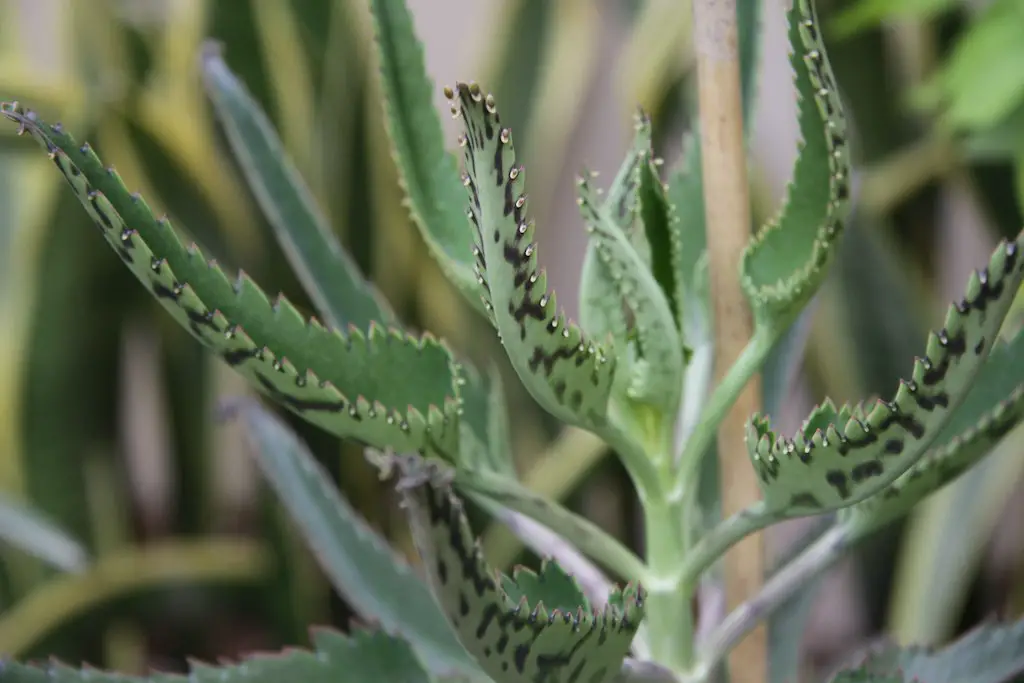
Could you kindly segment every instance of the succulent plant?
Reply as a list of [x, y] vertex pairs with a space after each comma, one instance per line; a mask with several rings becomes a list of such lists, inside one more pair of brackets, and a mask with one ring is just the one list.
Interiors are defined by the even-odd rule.
[[[693, 513], [698, 471], [727, 409], [818, 290], [840, 241], [851, 198], [847, 122], [811, 0], [796, 0], [787, 17], [802, 141], [785, 201], [774, 219], [752, 236], [736, 271], [754, 314], [754, 337], [731, 371], [712, 387], [706, 353], [711, 327], [699, 137], [690, 136], [679, 165], [663, 179], [646, 116], [638, 112], [634, 141], [606, 193], [585, 171], [577, 182], [578, 204], [588, 238], [578, 323], [566, 317], [540, 266], [527, 197], [528, 177], [495, 98], [475, 83], [458, 83], [444, 90], [460, 126], [461, 162], [448, 152], [410, 15], [401, 0], [371, 0], [388, 132], [409, 212], [442, 271], [492, 327], [525, 389], [553, 417], [597, 434], [614, 449], [632, 478], [646, 513], [649, 556], [642, 560], [592, 523], [526, 488], [514, 474], [501, 382], [493, 370], [478, 370], [440, 340], [405, 326], [338, 244], [265, 116], [212, 44], [201, 56], [204, 83], [249, 185], [323, 320], [306, 317], [282, 295], [272, 298], [243, 272], [229, 274], [147, 205], [89, 144], [16, 102], [4, 103], [1, 112], [43, 148], [119, 259], [197, 341], [247, 379], [266, 398], [330, 433], [366, 446], [368, 458], [397, 483], [423, 564], [423, 577], [404, 562], [355, 513], [285, 422], [254, 400], [234, 401], [228, 411], [247, 424], [263, 470], [338, 589], [362, 616], [381, 628], [316, 633], [314, 651], [291, 651], [216, 667], [196, 664], [188, 679], [223, 682], [295, 680], [493, 680], [499, 683], [600, 683], [613, 680], [705, 681], [740, 638], [852, 546], [979, 462], [1024, 415], [1022, 336], [1001, 336], [1001, 328], [1024, 277], [1024, 234], [1000, 244], [964, 289], [890, 398], [839, 407], [825, 400], [792, 436], [774, 433], [766, 415], [751, 415], [746, 434], [750, 462], [760, 479], [762, 498], [743, 511], [709, 526]], [[838, 511], [830, 529], [697, 644], [688, 607], [703, 573], [741, 538], [782, 520]], [[942, 653], [884, 647], [836, 676], [836, 680], [952, 680], [942, 658], [954, 657], [973, 680], [996, 682], [1024, 668], [1024, 628], [993, 624]], [[498, 515], [513, 511], [560, 535], [562, 542], [626, 582], [620, 587], [584, 586], [556, 561], [504, 575], [485, 560], [463, 508], [467, 499]], [[11, 661], [0, 664], [0, 683], [127, 681], [125, 676]], [[674, 441], [681, 411], [697, 415], [680, 447]], [[185, 677], [154, 674], [153, 682]]]

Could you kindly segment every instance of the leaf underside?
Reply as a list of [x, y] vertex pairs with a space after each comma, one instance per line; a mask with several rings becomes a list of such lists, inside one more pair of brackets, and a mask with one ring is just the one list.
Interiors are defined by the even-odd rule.
[[522, 568], [510, 579], [488, 566], [469, 527], [461, 502], [455, 495], [445, 477], [433, 464], [414, 456], [396, 458], [402, 475], [399, 485], [426, 573], [437, 597], [465, 647], [476, 657], [484, 671], [499, 683], [542, 680], [607, 682], [617, 675], [644, 614], [644, 590], [635, 583], [613, 593], [606, 607], [597, 612], [587, 603], [575, 581], [549, 563], [538, 576]]
[[783, 438], [770, 431], [768, 418], [757, 414], [747, 423], [747, 443], [750, 456], [759, 476], [765, 505], [772, 512], [786, 517], [812, 514], [856, 504], [891, 484], [919, 460], [964, 399], [989, 354], [1015, 294], [1024, 277], [1024, 258], [1020, 257], [1024, 239], [1023, 231], [1014, 242], [1001, 242], [992, 255], [986, 268], [970, 277], [963, 300], [949, 307], [942, 330], [929, 334], [924, 358], [915, 359], [911, 379], [902, 380], [893, 400], [837, 408], [829, 401], [815, 409], [793, 439]]
[[756, 234], [741, 256], [741, 280], [758, 322], [763, 325], [785, 327], [813, 295], [823, 280], [842, 230], [849, 203], [849, 152], [847, 142], [847, 126], [832, 70], [821, 38], [815, 9], [811, 0], [796, 0], [788, 14], [790, 44], [793, 50], [790, 60], [795, 73], [800, 130], [803, 142], [798, 154], [784, 204], [779, 214]]
[[484, 96], [477, 85], [458, 83], [455, 90], [446, 90], [454, 111], [463, 121], [464, 133], [459, 139], [465, 153], [464, 183], [469, 193], [469, 216], [474, 228], [476, 267], [486, 293], [486, 305], [511, 362], [527, 389], [540, 405], [563, 421], [587, 427], [604, 426], [615, 367], [614, 355], [588, 338], [559, 311], [554, 294], [548, 292], [546, 274], [538, 268], [533, 222], [526, 219], [527, 198], [523, 191], [525, 172], [516, 160], [510, 129], [502, 126], [492, 95]]
[[104, 166], [88, 144], [80, 145], [58, 125], [48, 125], [16, 103], [4, 103], [0, 111], [32, 136], [46, 150], [109, 245], [173, 317], [196, 338], [263, 392], [300, 416], [330, 432], [376, 446], [410, 450], [428, 449], [454, 459], [458, 451], [458, 393], [453, 378], [459, 373], [447, 347], [428, 335], [418, 338], [373, 324], [365, 331], [350, 326], [345, 333], [324, 327], [314, 319], [306, 319], [281, 295], [273, 301], [242, 271], [233, 282], [214, 261], [207, 261], [196, 245], [185, 248], [166, 218], [157, 218], [141, 196], [129, 192], [115, 170]]
[[314, 629], [312, 633], [313, 651], [290, 649], [278, 653], [253, 655], [237, 663], [217, 666], [191, 661], [189, 675], [154, 673], [144, 676], [135, 676], [102, 671], [92, 668], [76, 669], [55, 661], [42, 664], [25, 664], [0, 660], [0, 683], [281, 683], [285, 681], [300, 681], [304, 683], [379, 683], [383, 681], [401, 681], [405, 683], [430, 683], [431, 680], [405, 642], [382, 633], [357, 630], [347, 635], [324, 629]]
[[1024, 333], [1018, 333], [1012, 341], [998, 343], [980, 370], [961, 406], [953, 413], [952, 418], [936, 439], [933, 446], [917, 463], [882, 492], [839, 512], [839, 521], [854, 530], [857, 536], [862, 537], [909, 512], [919, 501], [953, 481], [989, 454], [1002, 438], [1024, 420]]

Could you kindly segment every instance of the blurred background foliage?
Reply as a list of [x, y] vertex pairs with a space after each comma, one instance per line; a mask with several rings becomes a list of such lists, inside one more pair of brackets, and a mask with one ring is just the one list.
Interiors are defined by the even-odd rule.
[[[349, 615], [257, 475], [238, 427], [215, 422], [217, 400], [246, 391], [245, 385], [176, 326], [109, 252], [44, 156], [5, 127], [0, 140], [0, 507], [30, 506], [82, 545], [88, 556], [28, 529], [50, 563], [0, 540], [0, 653], [25, 658], [48, 656], [134, 672], [150, 667], [179, 670], [186, 656], [210, 659], [307, 642], [307, 624], [346, 625]], [[526, 484], [561, 499], [636, 546], [642, 537], [627, 478], [594, 437], [576, 430], [560, 432], [523, 392], [485, 323], [470, 312], [427, 255], [404, 207], [383, 126], [368, 13], [364, 3], [323, 0], [1, 0], [0, 99], [18, 99], [92, 143], [129, 183], [229, 268], [242, 267], [269, 291], [282, 290], [300, 307], [311, 308], [227, 151], [200, 85], [196, 59], [203, 38], [222, 41], [227, 61], [269, 113], [294, 161], [357, 261], [409, 323], [433, 331], [475, 361], [495, 360], [504, 371], [519, 469]], [[1024, 0], [818, 0], [830, 53], [855, 131], [857, 204], [833, 275], [804, 324], [792, 363], [777, 360], [766, 370], [765, 397], [778, 420], [792, 429], [820, 398], [855, 399], [890, 390], [949, 301], [999, 238], [1020, 231], [1024, 154]], [[410, 0], [438, 86], [455, 78], [476, 78], [496, 93], [531, 169], [531, 197], [551, 278], [572, 313], [584, 238], [572, 199], [571, 176], [584, 163], [610, 172], [625, 148], [636, 104], [652, 113], [658, 149], [672, 162], [694, 107], [689, 3], [672, 0], [496, 0], [474, 4], [472, 24], [456, 21], [460, 8]], [[907, 641], [940, 643], [991, 613], [1024, 615], [1023, 434], [1018, 431], [984, 465], [855, 553], [817, 595], [806, 640], [808, 667], [824, 667], [884, 629]], [[796, 145], [780, 0], [763, 0], [762, 76], [753, 142], [754, 219], [765, 220], [781, 196]], [[356, 450], [287, 415], [362, 514], [408, 554], [412, 547], [392, 499]], [[508, 532], [491, 529], [486, 550], [497, 563], [536, 562]], [[772, 548], [780, 552], [808, 525], [797, 521], [772, 531]], [[439, 70], [453, 43], [472, 60]], [[20, 517], [0, 514], [0, 529], [14, 539]], [[457, 26], [446, 34], [424, 28], [441, 22]]]

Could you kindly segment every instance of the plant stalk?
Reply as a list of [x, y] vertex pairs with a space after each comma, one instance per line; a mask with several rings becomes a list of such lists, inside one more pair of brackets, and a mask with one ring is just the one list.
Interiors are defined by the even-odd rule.
[[646, 624], [647, 622], [651, 658], [683, 679], [692, 665], [694, 637], [694, 622], [691, 604], [692, 589], [682, 578], [679, 569], [685, 558], [684, 531], [683, 525], [684, 517], [681, 501], [673, 501], [663, 498], [644, 501], [646, 552], [648, 571], [642, 584], [647, 591]]
[[[724, 378], [753, 337], [753, 320], [738, 278], [739, 257], [749, 241], [751, 221], [738, 46], [737, 0], [693, 0], [693, 12], [698, 81], [698, 95], [707, 239], [715, 331], [715, 375]], [[755, 472], [745, 458], [744, 425], [748, 416], [760, 408], [760, 380], [756, 377], [743, 389], [721, 423], [718, 434], [723, 515], [729, 516], [743, 509], [760, 496]], [[724, 574], [727, 604], [736, 607], [747, 597], [757, 593], [764, 579], [763, 535], [755, 534], [741, 541], [725, 560]], [[729, 661], [732, 680], [756, 682], [767, 680], [767, 629], [762, 625], [733, 651]]]
[[842, 557], [849, 544], [848, 529], [840, 524], [829, 529], [800, 554], [766, 582], [761, 592], [729, 613], [726, 618], [710, 635], [700, 661], [695, 668], [694, 679], [700, 680], [711, 671], [733, 648], [744, 636], [767, 618], [802, 587], [826, 570]]

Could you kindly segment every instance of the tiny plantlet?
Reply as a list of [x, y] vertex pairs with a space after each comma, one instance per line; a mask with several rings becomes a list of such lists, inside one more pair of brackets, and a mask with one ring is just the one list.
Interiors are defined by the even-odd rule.
[[[201, 55], [202, 80], [240, 168], [321, 318], [305, 318], [284, 296], [271, 297], [244, 273], [228, 273], [197, 246], [184, 244], [169, 219], [157, 216], [88, 143], [16, 101], [2, 104], [2, 113], [48, 155], [117, 257], [197, 341], [247, 379], [263, 397], [338, 437], [362, 444], [370, 461], [395, 482], [423, 564], [417, 572], [359, 518], [295, 434], [256, 399], [227, 403], [224, 415], [245, 422], [263, 472], [341, 594], [373, 628], [314, 632], [313, 647], [214, 667], [194, 664], [191, 681], [492, 681], [499, 683], [699, 682], [722, 675], [721, 664], [743, 637], [854, 546], [978, 463], [1024, 416], [1023, 336], [1001, 329], [1024, 278], [1024, 234], [1000, 244], [972, 276], [887, 397], [849, 405], [819, 404], [795, 434], [776, 433], [768, 415], [750, 415], [744, 436], [762, 495], [741, 512], [710, 522], [697, 512], [698, 474], [727, 411], [816, 293], [840, 244], [850, 204], [851, 163], [843, 104], [820, 33], [813, 0], [795, 0], [786, 17], [802, 142], [784, 202], [773, 219], [753, 234], [736, 270], [755, 320], [748, 347], [721, 381], [712, 382], [707, 349], [713, 346], [699, 157], [712, 153], [691, 136], [677, 168], [665, 169], [652, 150], [650, 121], [638, 111], [632, 144], [609, 186], [582, 170], [575, 188], [588, 243], [581, 279], [579, 321], [568, 319], [538, 262], [536, 227], [529, 212], [529, 177], [497, 100], [478, 84], [460, 82], [443, 89], [460, 128], [455, 155], [448, 148], [410, 16], [402, 0], [370, 0], [389, 138], [408, 209], [426, 248], [461, 294], [490, 323], [520, 381], [542, 408], [566, 424], [590, 431], [610, 445], [628, 472], [644, 510], [647, 557], [639, 557], [593, 523], [520, 483], [513, 466], [502, 386], [495, 371], [475, 368], [435, 337], [407, 329], [340, 246], [262, 111], [212, 44]], [[705, 574], [737, 542], [781, 520], [834, 513], [830, 528], [698, 640], [690, 604]], [[941, 651], [874, 647], [833, 679], [947, 682], [949, 662], [971, 663], [961, 677], [996, 683], [1024, 670], [1023, 623], [989, 624]], [[488, 563], [464, 510], [468, 500], [500, 519], [525, 518], [553, 533], [552, 557], [569, 549], [586, 574], [547, 558], [536, 572], [519, 567], [507, 575]], [[0, 661], [0, 683], [128, 681], [132, 677], [33, 662]], [[185, 678], [153, 673], [153, 682]]]

